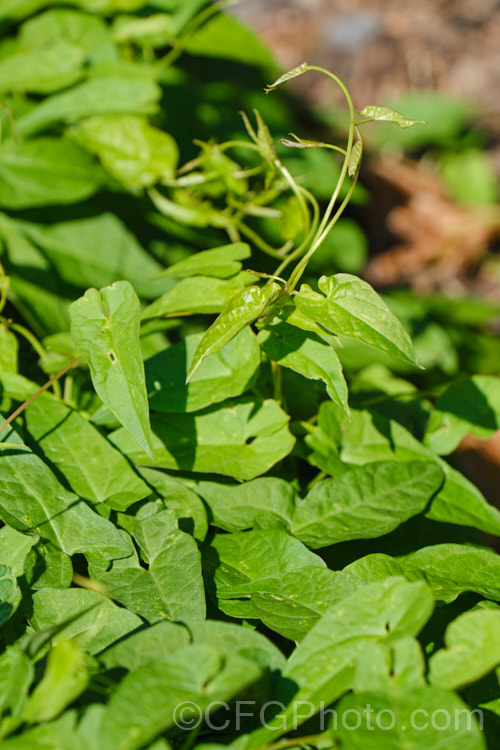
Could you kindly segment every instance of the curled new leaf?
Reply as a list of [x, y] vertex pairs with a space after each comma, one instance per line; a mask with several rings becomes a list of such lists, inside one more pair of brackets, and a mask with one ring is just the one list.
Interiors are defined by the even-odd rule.
[[241, 330], [261, 316], [267, 306], [275, 300], [281, 291], [281, 287], [275, 282], [265, 287], [252, 286], [242, 290], [233, 297], [229, 304], [207, 331], [200, 342], [195, 352], [188, 374], [186, 383], [190, 380], [205, 358], [218, 351], [236, 336]]
[[273, 83], [267, 86], [265, 90], [267, 94], [268, 93], [281, 85], [291, 79], [301, 75], [306, 72], [307, 72], [309, 68], [308, 63], [305, 62], [300, 65], [287, 72], [280, 77]]
[[349, 156], [348, 165], [348, 175], [354, 178], [359, 168], [362, 155], [363, 143], [359, 129], [360, 128], [355, 127], [357, 139], [352, 148]]
[[359, 114], [368, 119], [373, 120], [393, 122], [403, 128], [408, 128], [418, 124], [425, 124], [426, 121], [422, 120], [414, 120], [408, 119], [398, 112], [388, 107], [382, 106], [369, 105], [362, 109]]

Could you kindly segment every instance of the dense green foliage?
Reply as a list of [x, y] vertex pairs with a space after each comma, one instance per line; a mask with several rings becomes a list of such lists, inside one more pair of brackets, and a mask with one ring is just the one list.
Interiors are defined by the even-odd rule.
[[[494, 375], [500, 345], [486, 324], [495, 309], [478, 301], [461, 303], [402, 292], [383, 299], [354, 273], [364, 265], [365, 239], [356, 223], [339, 217], [349, 201], [366, 201], [366, 190], [356, 187], [366, 122], [384, 119], [399, 144], [437, 147], [456, 138], [456, 158], [442, 156], [451, 184], [471, 162], [457, 137], [465, 114], [452, 108], [436, 118], [428, 104], [429, 131], [390, 108], [367, 105], [357, 117], [341, 81], [348, 108], [344, 142], [318, 143], [292, 136], [276, 149], [271, 131], [284, 135], [309, 117], [279, 93], [266, 97], [262, 87], [277, 76], [270, 54], [249, 31], [202, 0], [6, 0], [0, 9], [0, 93], [0, 239], [1, 243], [0, 408], [6, 420], [0, 434], [0, 739], [5, 749], [127, 750], [233, 746], [239, 750], [272, 746], [483, 749], [497, 747], [500, 716], [500, 561], [485, 535], [500, 535], [500, 514], [457, 469], [452, 454], [467, 433], [486, 439], [500, 427], [500, 379]], [[268, 88], [320, 68], [303, 64]]]

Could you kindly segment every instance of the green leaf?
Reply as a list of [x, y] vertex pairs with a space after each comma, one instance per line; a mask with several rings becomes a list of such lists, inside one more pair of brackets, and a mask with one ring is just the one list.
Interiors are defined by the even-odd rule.
[[45, 750], [49, 748], [64, 748], [64, 750], [87, 750], [87, 745], [77, 726], [77, 711], [67, 711], [59, 719], [33, 728], [27, 728], [19, 735], [11, 737], [2, 741], [5, 750], [39, 750]]
[[68, 491], [60, 484], [47, 466], [34, 453], [10, 450], [0, 455], [0, 481], [2, 485], [2, 492], [0, 496], [0, 516], [3, 521], [17, 530], [38, 533], [41, 537], [50, 541], [68, 555], [97, 550], [110, 559], [128, 556], [131, 552], [130, 546], [124, 542], [115, 526], [105, 519], [93, 512], [80, 498]]
[[162, 619], [181, 620], [191, 619], [196, 620], [205, 618], [205, 599], [201, 568], [200, 556], [195, 540], [189, 535], [175, 528], [175, 524], [170, 530], [166, 520], [176, 521], [171, 511], [165, 510], [127, 526], [141, 548], [143, 558], [149, 565], [148, 570], [134, 567], [126, 568], [120, 567], [92, 576], [105, 585], [111, 597], [151, 623]]
[[408, 635], [415, 636], [425, 624], [432, 613], [434, 602], [429, 588], [423, 583], [409, 583], [399, 578], [390, 578], [385, 581], [365, 586], [331, 607], [312, 628], [292, 654], [278, 684], [275, 698], [287, 707], [273, 720], [267, 717], [267, 726], [253, 732], [248, 747], [254, 748], [271, 741], [299, 723], [295, 706], [300, 705], [299, 701], [307, 701], [309, 709], [318, 710], [322, 707], [327, 706], [350, 688], [354, 679], [356, 658], [370, 642]]
[[290, 526], [294, 510], [296, 492], [289, 482], [274, 477], [256, 478], [242, 484], [227, 484], [205, 481], [198, 482], [195, 489], [209, 507], [211, 516], [211, 524], [230, 532], [241, 531], [253, 528], [258, 524], [260, 528], [282, 526], [286, 529]]
[[30, 724], [50, 721], [55, 718], [84, 691], [89, 680], [89, 673], [85, 665], [85, 655], [78, 647], [74, 641], [61, 639], [49, 652], [44, 675], [30, 696], [22, 717]]
[[174, 177], [178, 159], [178, 149], [175, 140], [167, 133], [151, 126], [144, 117], [121, 115], [105, 115], [85, 120], [70, 131], [69, 136], [85, 149], [98, 156], [105, 169], [122, 184], [133, 189], [147, 187]]
[[16, 578], [12, 570], [4, 564], [0, 564], [0, 627], [12, 616], [19, 605], [21, 601], [21, 592], [17, 583]]
[[33, 594], [33, 614], [29, 622], [37, 632], [56, 626], [63, 620], [71, 618], [71, 622], [60, 630], [52, 639], [54, 645], [64, 639], [74, 639], [81, 649], [93, 654], [98, 653], [127, 634], [141, 627], [143, 622], [137, 615], [115, 605], [108, 599], [93, 591], [74, 588], [68, 589], [59, 589], [45, 588]]
[[144, 18], [131, 16], [118, 16], [114, 21], [111, 27], [111, 37], [117, 44], [127, 44], [131, 43], [136, 44], [142, 47], [150, 47], [154, 48], [161, 47], [171, 44], [175, 35], [175, 25], [170, 14], [164, 13], [157, 13]]
[[332, 479], [326, 479], [316, 484], [303, 501], [298, 503], [293, 520], [292, 531], [295, 536], [313, 548], [323, 547], [349, 539], [370, 538], [387, 534], [409, 518], [424, 510], [430, 499], [439, 489], [443, 481], [443, 474], [439, 467], [429, 462], [379, 462], [354, 469]]
[[284, 576], [289, 573], [296, 575], [303, 569], [309, 571], [315, 567], [325, 571], [326, 565], [322, 559], [307, 549], [303, 544], [280, 529], [264, 529], [216, 536], [207, 550], [204, 565], [213, 576], [220, 608], [230, 616], [246, 618], [258, 617], [252, 601], [253, 592], [259, 593], [262, 587], [280, 585]]
[[332, 333], [356, 339], [412, 364], [416, 362], [411, 340], [399, 321], [369, 284], [349, 274], [337, 274], [328, 278], [324, 276], [319, 280], [319, 289], [323, 294], [316, 293], [307, 284], [303, 285], [295, 298], [295, 302], [300, 311]]
[[411, 572], [412, 568], [417, 568], [427, 582], [432, 588], [437, 599], [448, 603], [452, 601], [463, 592], [470, 591], [480, 594], [488, 599], [500, 601], [500, 555], [490, 549], [456, 544], [439, 544], [434, 546], [424, 547], [397, 560], [403, 567]]
[[106, 287], [99, 292], [95, 289], [89, 289], [86, 294], [70, 306], [72, 336], [89, 365], [95, 390], [104, 403], [144, 449], [151, 459], [153, 452], [144, 370], [139, 344], [140, 302], [129, 282], [121, 281]]
[[130, 113], [136, 115], [156, 113], [158, 106], [158, 101], [161, 96], [161, 89], [154, 81], [130, 76], [113, 75], [88, 80], [68, 90], [44, 100], [29, 112], [18, 120], [17, 125], [19, 132], [25, 136], [44, 130], [59, 122], [70, 124], [86, 118], [99, 115], [126, 114]]
[[435, 455], [432, 451], [421, 443], [407, 430], [396, 421], [388, 419], [375, 411], [366, 410], [362, 411], [353, 410], [350, 422], [343, 425], [342, 430], [340, 458], [345, 462], [359, 464], [378, 460], [415, 461], [428, 460], [439, 464], [445, 475], [444, 485], [433, 498], [426, 513], [426, 517], [441, 522], [473, 527], [489, 533], [500, 535], [500, 511], [488, 503], [477, 488], [461, 474]]
[[445, 634], [445, 648], [434, 653], [429, 662], [429, 681], [437, 686], [453, 689], [457, 689], [468, 683], [476, 681], [500, 664], [500, 643], [498, 637], [500, 626], [500, 610], [483, 609], [465, 613], [456, 618], [448, 627]]
[[136, 464], [188, 471], [217, 473], [245, 479], [251, 479], [265, 472], [290, 452], [295, 442], [287, 427], [289, 417], [282, 410], [275, 401], [246, 398], [240, 398], [227, 405], [216, 406], [197, 414], [152, 414], [154, 459], [149, 459], [147, 454], [137, 448], [137, 442], [122, 428], [111, 434], [111, 441]]
[[247, 327], [215, 355], [205, 361], [186, 385], [186, 373], [195, 351], [202, 337], [202, 333], [188, 336], [180, 343], [166, 349], [145, 362], [146, 383], [152, 410], [172, 413], [197, 411], [231, 397], [239, 396], [250, 388], [256, 379], [260, 361], [260, 351], [256, 335]]
[[242, 265], [239, 261], [250, 257], [251, 253], [249, 244], [241, 242], [231, 244], [195, 253], [168, 267], [161, 273], [161, 277], [171, 277], [179, 279], [194, 276], [211, 276], [224, 279], [229, 278], [239, 273], [242, 269]]
[[76, 145], [62, 139], [43, 137], [20, 143], [16, 143], [11, 140], [2, 144], [0, 152], [0, 207], [20, 209], [53, 204], [74, 203], [87, 198], [98, 190], [104, 183], [104, 173], [88, 154]]
[[24, 562], [30, 550], [37, 542], [37, 537], [18, 532], [9, 526], [4, 526], [0, 531], [0, 563], [9, 567], [17, 578], [22, 575], [24, 570]]
[[390, 696], [373, 690], [345, 696], [336, 708], [334, 719], [330, 723], [335, 739], [346, 750], [378, 750], [382, 747], [392, 750], [425, 750], [430, 747], [451, 750], [485, 750], [484, 738], [473, 712], [456, 694], [435, 687], [424, 686], [402, 691]]
[[259, 339], [263, 350], [270, 359], [283, 366], [291, 369], [307, 378], [324, 381], [327, 392], [331, 399], [342, 407], [347, 413], [349, 412], [347, 386], [342, 371], [342, 367], [335, 350], [328, 341], [310, 332], [306, 333], [294, 326], [283, 322], [268, 327], [260, 332]]
[[160, 497], [164, 506], [173, 513], [177, 520], [180, 529], [194, 536], [197, 541], [202, 542], [206, 537], [208, 526], [206, 508], [198, 495], [178, 480], [161, 471], [141, 467], [140, 472], [149, 485], [153, 487]]
[[418, 124], [426, 124], [425, 120], [415, 120], [407, 119], [402, 115], [389, 107], [369, 105], [357, 113], [368, 119], [373, 120], [393, 122], [403, 128], [408, 128]]
[[54, 8], [34, 16], [23, 24], [19, 31], [19, 42], [28, 47], [34, 47], [44, 44], [53, 44], [62, 40], [72, 43], [82, 50], [85, 54], [86, 61], [91, 65], [115, 61], [117, 57], [116, 49], [109, 38], [106, 24], [103, 19], [75, 10], [60, 8]]
[[28, 698], [28, 690], [34, 678], [34, 668], [32, 662], [18, 646], [10, 646], [0, 657], [0, 713], [1, 717], [0, 724], [0, 737], [4, 737], [16, 728], [22, 721], [21, 717]]
[[149, 488], [132, 469], [126, 460], [86, 418], [66, 405], [47, 397], [41, 396], [32, 403], [25, 412], [26, 416], [27, 428], [48, 460], [62, 473], [75, 493], [96, 505], [104, 502], [116, 510], [123, 510], [133, 503], [146, 497], [150, 492]]
[[356, 177], [360, 164], [362, 156], [363, 148], [363, 143], [358, 130], [358, 138], [354, 143], [349, 156], [347, 173], [352, 178]]
[[82, 50], [70, 42], [62, 39], [49, 44], [41, 45], [27, 50], [21, 45], [10, 55], [0, 60], [0, 93], [11, 91], [18, 93], [48, 94], [75, 83], [83, 74], [85, 58]]
[[267, 48], [254, 31], [243, 25], [236, 19], [226, 14], [219, 13], [204, 24], [195, 32], [186, 38], [185, 49], [191, 55], [229, 59], [236, 62], [263, 67], [267, 69], [275, 69], [276, 65]]
[[26, 558], [23, 571], [25, 580], [28, 586], [33, 590], [37, 590], [48, 586], [56, 588], [67, 588], [71, 585], [73, 576], [73, 569], [71, 558], [50, 542], [42, 542], [40, 541], [30, 550]]
[[257, 631], [242, 628], [234, 623], [211, 620], [191, 621], [182, 624], [165, 621], [131, 634], [105, 651], [99, 658], [109, 670], [119, 665], [131, 672], [143, 666], [159, 660], [170, 661], [172, 653], [192, 643], [216, 648], [226, 656], [237, 655], [254, 661], [262, 668], [266, 666], [273, 670], [279, 670], [283, 668], [286, 660], [280, 650], [269, 640]]
[[285, 73], [281, 76], [273, 83], [267, 86], [266, 93], [281, 85], [291, 79], [301, 75], [306, 72], [307, 72], [309, 68], [308, 64], [305, 62]]
[[188, 372], [187, 381], [191, 379], [206, 357], [217, 352], [234, 338], [245, 327], [256, 320], [277, 297], [280, 293], [281, 287], [275, 282], [264, 288], [254, 286], [244, 289], [235, 295], [221, 314], [206, 332], [196, 350]]
[[198, 313], [209, 314], [221, 312], [235, 295], [254, 281], [254, 277], [248, 273], [244, 271], [228, 279], [220, 279], [207, 276], [200, 276], [182, 279], [171, 289], [164, 293], [161, 297], [151, 304], [143, 311], [142, 318], [146, 320], [157, 317], [170, 317], [178, 315], [189, 315]]
[[191, 645], [178, 650], [168, 659], [151, 663], [137, 669], [126, 676], [111, 696], [102, 719], [100, 737], [103, 747], [118, 748], [122, 750], [138, 750], [174, 724], [179, 714], [175, 711], [180, 704], [187, 707], [186, 719], [191, 706], [195, 716], [198, 711], [202, 714], [215, 702], [226, 702], [257, 680], [262, 672], [253, 661], [237, 656], [223, 658], [221, 653], [212, 647]]
[[[121, 280], [129, 281], [140, 296], [151, 298], [163, 291], [165, 284], [155, 280], [161, 266], [140, 246], [136, 238], [114, 214], [105, 212], [92, 217], [43, 226], [24, 222], [12, 222], [13, 226], [37, 246], [57, 270], [62, 279], [80, 288], [99, 287]], [[106, 253], [102, 252], [102, 247], [106, 247]]]
[[425, 441], [435, 452], [441, 455], [446, 455], [454, 451], [465, 436], [471, 434], [481, 439], [489, 439], [500, 427], [500, 378], [484, 375], [477, 375], [467, 379], [451, 384], [438, 399], [433, 410], [426, 430]]

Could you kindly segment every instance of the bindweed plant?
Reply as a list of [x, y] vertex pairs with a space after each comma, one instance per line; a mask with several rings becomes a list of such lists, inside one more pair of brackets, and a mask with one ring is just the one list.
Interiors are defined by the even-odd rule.
[[[331, 72], [304, 64], [279, 78], [268, 90], [310, 71], [326, 73], [344, 93], [349, 117], [345, 144], [315, 142], [292, 134], [283, 141], [292, 154], [333, 153], [331, 197], [323, 203], [277, 146], [261, 114], [269, 97], [262, 96], [254, 116], [242, 115], [248, 138], [235, 132], [219, 142], [208, 137], [179, 168], [184, 128], [167, 130], [156, 102], [180, 102], [197, 86], [197, 75], [179, 62], [182, 51], [199, 71], [198, 55], [270, 67], [266, 53], [251, 34], [201, 1], [81, 0], [72, 8], [28, 1], [0, 7], [0, 20], [15, 29], [0, 52], [0, 76], [11, 120], [4, 118], [1, 149], [0, 392], [3, 421], [0, 431], [0, 736], [4, 749], [142, 750], [331, 748], [494, 748], [499, 715], [500, 562], [489, 540], [500, 535], [500, 513], [454, 465], [454, 451], [467, 433], [487, 439], [500, 425], [500, 379], [485, 373], [448, 382], [437, 391], [419, 389], [417, 359], [407, 330], [375, 290], [355, 275], [335, 272], [315, 280], [309, 265], [355, 194], [366, 124], [380, 119], [407, 128], [417, 123], [386, 107], [367, 106], [356, 115], [346, 86]], [[348, 367], [355, 345], [363, 367]]]

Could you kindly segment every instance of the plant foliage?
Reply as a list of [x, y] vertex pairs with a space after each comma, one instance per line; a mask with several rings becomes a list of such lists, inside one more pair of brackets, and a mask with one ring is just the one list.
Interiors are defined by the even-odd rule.
[[[500, 536], [500, 514], [448, 459], [466, 434], [489, 438], [500, 426], [500, 382], [487, 365], [474, 375], [474, 361], [499, 346], [477, 328], [492, 310], [478, 303], [463, 308], [404, 295], [384, 299], [358, 277], [317, 260], [333, 238], [350, 237], [341, 216], [349, 201], [363, 198], [357, 187], [366, 123], [379, 119], [406, 128], [420, 124], [387, 107], [367, 106], [356, 115], [348, 90], [333, 73], [305, 63], [275, 80], [270, 92], [298, 75], [325, 73], [343, 92], [347, 105], [347, 135], [342, 145], [291, 137], [278, 146], [262, 114], [282, 135], [294, 113], [289, 101], [264, 95], [261, 84], [277, 75], [270, 54], [251, 32], [204, 0], [6, 0], [1, 6], [0, 89], [2, 93], [0, 161], [0, 406], [5, 419], [0, 429], [0, 737], [5, 749], [126, 750], [232, 746], [237, 750], [297, 746], [361, 748], [495, 748], [499, 718], [500, 563], [484, 534]], [[370, 705], [378, 723], [351, 724]], [[324, 192], [325, 175], [334, 182], [331, 196]]]

